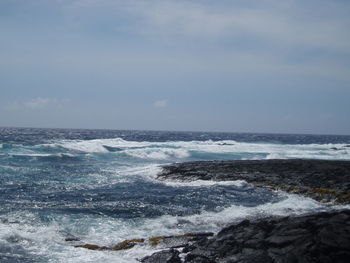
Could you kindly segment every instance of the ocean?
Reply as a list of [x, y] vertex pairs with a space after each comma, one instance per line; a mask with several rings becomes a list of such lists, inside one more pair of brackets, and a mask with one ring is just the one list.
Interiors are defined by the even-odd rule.
[[[94, 244], [102, 246], [111, 246], [126, 239], [141, 238], [199, 232], [217, 232], [229, 223], [238, 222], [242, 219], [275, 215], [280, 216], [327, 210], [328, 206], [308, 198], [283, 192], [257, 188], [243, 181], [215, 182], [211, 181], [179, 182], [158, 181], [155, 176], [162, 171], [161, 166], [177, 162], [219, 160], [265, 159], [289, 159], [294, 158], [313, 159], [350, 160], [350, 136], [230, 133], [140, 131], [10, 128], [0, 128], [0, 263], [31, 262], [134, 262], [158, 249], [147, 243], [122, 251], [97, 251], [73, 247], [77, 244]], [[80, 241], [69, 242], [65, 239], [76, 239]]]

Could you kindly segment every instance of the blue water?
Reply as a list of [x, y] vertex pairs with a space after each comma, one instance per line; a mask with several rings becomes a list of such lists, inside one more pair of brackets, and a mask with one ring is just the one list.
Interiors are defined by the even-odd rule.
[[[160, 165], [178, 162], [208, 160], [288, 158], [327, 159], [350, 160], [350, 136], [301, 135], [174, 132], [48, 129], [0, 128], [0, 262], [138, 262], [134, 259], [152, 252], [152, 247], [147, 244], [125, 251], [112, 252], [100, 251], [91, 251], [81, 248], [75, 248], [73, 244], [88, 243], [109, 246], [126, 239], [185, 233], [199, 231], [217, 231], [229, 222], [252, 216], [281, 215], [306, 212], [326, 208], [325, 206], [309, 199], [277, 192], [256, 188], [242, 181], [218, 183], [212, 182], [197, 182], [189, 183], [157, 181], [155, 177], [161, 170]], [[75, 243], [64, 241], [70, 237], [76, 237], [82, 240]]]

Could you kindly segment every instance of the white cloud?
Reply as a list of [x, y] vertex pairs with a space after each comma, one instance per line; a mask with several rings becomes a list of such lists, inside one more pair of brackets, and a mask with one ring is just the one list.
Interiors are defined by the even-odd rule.
[[[146, 35], [176, 36], [180, 35], [188, 37], [204, 37], [210, 39], [224, 38], [239, 39], [243, 36], [249, 36], [282, 45], [327, 48], [350, 52], [350, 36], [347, 32], [350, 25], [350, 20], [347, 16], [341, 15], [341, 5], [334, 3], [321, 5], [317, 3], [304, 5], [294, 1], [286, 1], [282, 4], [274, 1], [266, 1], [262, 4], [258, 1], [248, 7], [233, 3], [225, 4], [206, 4], [198, 2], [167, 0], [137, 1], [124, 2], [105, 0], [104, 4], [109, 3], [110, 7], [114, 9], [116, 13], [128, 13], [132, 19], [125, 24], [115, 26], [117, 32], [121, 30]], [[94, 5], [100, 5], [98, 0]]]
[[167, 104], [167, 100], [158, 100], [154, 102], [153, 105], [155, 108], [162, 108], [166, 107], [168, 103]]
[[36, 97], [38, 98], [33, 98], [22, 101], [14, 101], [9, 103], [5, 105], [4, 109], [9, 110], [7, 111], [28, 110], [38, 110], [45, 109], [51, 107], [59, 108], [63, 106], [71, 100], [67, 99], [63, 99], [49, 98]]
[[31, 109], [41, 109], [46, 107], [50, 104], [51, 100], [48, 98], [40, 98], [40, 97], [38, 98], [31, 99], [29, 100], [24, 102], [23, 105], [25, 107]]

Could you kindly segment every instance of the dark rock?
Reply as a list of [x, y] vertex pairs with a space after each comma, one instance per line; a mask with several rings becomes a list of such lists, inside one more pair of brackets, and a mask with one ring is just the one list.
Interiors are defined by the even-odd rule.
[[187, 255], [185, 259], [185, 262], [194, 263], [214, 263], [217, 262], [213, 260], [208, 258], [209, 257], [206, 257], [202, 255], [189, 254], [191, 255]]
[[92, 250], [113, 250], [115, 251], [120, 250], [124, 250], [129, 249], [133, 247], [138, 243], [142, 243], [146, 240], [142, 239], [132, 239], [128, 240], [125, 240], [119, 243], [112, 247], [102, 246], [97, 245], [93, 244], [87, 244], [79, 245], [75, 245], [75, 247], [80, 248], [84, 248]]
[[155, 253], [140, 260], [141, 262], [148, 263], [181, 263], [178, 250], [170, 249], [170, 250], [166, 250], [158, 252]]
[[68, 237], [70, 238], [65, 238], [65, 241], [69, 242], [76, 241], [80, 241], [80, 239], [75, 237]]
[[233, 180], [244, 180], [255, 185], [277, 189], [281, 189], [290, 192], [306, 195], [320, 201], [336, 201], [340, 203], [350, 203], [350, 183], [348, 178], [350, 177], [350, 161], [309, 160], [304, 160], [291, 159], [287, 160], [247, 160], [225, 161], [191, 162], [168, 165], [163, 167], [163, 172], [157, 176], [159, 180], [179, 180], [183, 181], [206, 180], [224, 181]]
[[84, 245], [79, 245], [73, 246], [79, 248], [84, 248], [92, 250], [111, 250], [111, 248], [105, 246], [101, 246], [93, 244], [82, 244]]
[[125, 240], [119, 243], [110, 249], [115, 250], [122, 250], [129, 249], [133, 247], [138, 243], [142, 243], [146, 240], [142, 239], [132, 239], [128, 240]]
[[310, 263], [317, 262], [321, 263], [326, 262], [350, 262], [350, 210], [344, 210], [340, 211], [327, 212], [297, 217], [290, 217], [275, 219], [263, 219], [255, 221], [244, 220], [239, 224], [229, 226], [220, 231], [217, 235], [212, 238], [200, 243], [194, 243], [189, 250], [184, 262], [192, 263], [196, 262], [200, 263], [211, 262], [253, 262], [257, 263], [274, 262], [301, 262]]
[[206, 238], [214, 235], [214, 233], [208, 232], [203, 232], [201, 233], [189, 233], [181, 235], [167, 236], [158, 236], [149, 238], [150, 243], [153, 247], [160, 246], [168, 248], [176, 248], [185, 247], [188, 245], [190, 241], [197, 241], [202, 239], [206, 239]]

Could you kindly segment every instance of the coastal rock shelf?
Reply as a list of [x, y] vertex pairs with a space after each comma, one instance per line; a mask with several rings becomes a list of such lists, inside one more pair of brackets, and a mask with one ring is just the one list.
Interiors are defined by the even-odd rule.
[[247, 160], [195, 162], [177, 163], [163, 167], [163, 172], [157, 176], [159, 180], [172, 180], [183, 181], [206, 180], [220, 181], [243, 180], [258, 186], [269, 187], [275, 189], [279, 189], [308, 196], [320, 201], [334, 201], [339, 203], [350, 204], [350, 161], [310, 160], [293, 159], [281, 160]]
[[232, 225], [220, 231], [214, 238], [201, 241], [196, 243], [188, 248], [185, 252], [189, 252], [186, 256], [184, 262], [192, 263], [197, 262], [265, 262], [263, 263], [281, 262], [350, 262], [350, 210], [345, 210], [336, 212], [320, 213], [306, 216], [296, 217], [288, 217], [279, 219], [261, 220], [253, 222], [245, 220], [236, 225]]
[[328, 211], [311, 214], [278, 218], [273, 217], [244, 220], [237, 224], [230, 224], [215, 235], [211, 233], [196, 233], [173, 236], [162, 236], [143, 239], [126, 240], [113, 247], [102, 247], [90, 244], [76, 245], [80, 247], [95, 250], [120, 250], [129, 249], [137, 245], [145, 244], [155, 248], [164, 249], [138, 260], [144, 263], [273, 263], [301, 262], [306, 263], [345, 263], [350, 262], [350, 210], [345, 207], [333, 209], [331, 205], [337, 203], [350, 204], [350, 161], [306, 160], [241, 160], [239, 161], [217, 161], [180, 163], [164, 166], [162, 173], [157, 176], [159, 180], [193, 181], [198, 180], [229, 181], [244, 180], [259, 187], [268, 187], [306, 195], [321, 201], [331, 202]]
[[[256, 219], [252, 221], [245, 220], [238, 224], [231, 225], [221, 230], [218, 234], [211, 238], [206, 237], [193, 243], [190, 243], [180, 251], [172, 249], [158, 252], [141, 260], [148, 263], [160, 262], [211, 263], [217, 262], [234, 263], [262, 262], [266, 263], [273, 262], [350, 262], [350, 210], [335, 210], [331, 211], [294, 217]], [[283, 190], [308, 196], [320, 201], [331, 201], [335, 203], [350, 204], [350, 161], [309, 160], [240, 160], [233, 161], [187, 162], [164, 166], [162, 173], [157, 176], [159, 180], [193, 181], [198, 180], [228, 181], [239, 180], [244, 180], [257, 186]]]

